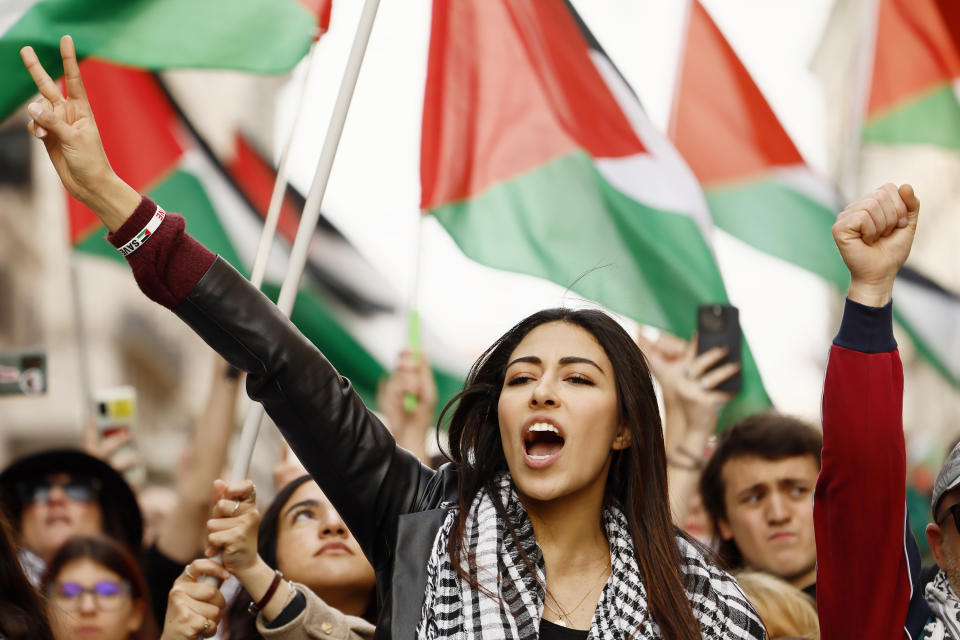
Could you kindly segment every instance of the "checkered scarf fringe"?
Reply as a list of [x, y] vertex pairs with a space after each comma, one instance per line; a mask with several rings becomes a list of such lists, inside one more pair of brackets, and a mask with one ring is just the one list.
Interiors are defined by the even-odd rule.
[[[516, 494], [509, 474], [500, 474], [496, 480], [499, 499], [517, 533], [518, 546], [509, 532], [505, 521], [497, 514], [492, 497], [482, 490], [473, 501], [465, 529], [466, 558], [474, 558], [476, 562], [464, 562], [481, 588], [476, 590], [453, 569], [447, 547], [457, 512], [456, 506], [448, 504], [449, 511], [437, 536], [427, 567], [427, 588], [417, 632], [418, 639], [458, 638], [464, 640], [534, 640], [538, 637], [545, 592], [544, 560], [534, 536], [532, 525]], [[658, 639], [664, 636], [648, 614], [646, 590], [641, 580], [627, 521], [621, 509], [614, 506], [604, 510], [603, 521], [611, 548], [611, 576], [604, 587], [587, 637], [591, 640], [619, 638]], [[765, 638], [764, 627], [734, 579], [711, 563], [690, 543], [678, 536], [677, 541], [684, 560], [682, 575], [695, 617], [700, 624], [703, 638], [721, 640]], [[520, 553], [521, 548], [536, 568], [536, 575], [530, 575]]]
[[951, 586], [945, 572], [941, 570], [931, 582], [925, 588], [925, 598], [933, 614], [932, 618], [925, 627], [922, 638], [932, 640], [960, 640], [960, 600]]

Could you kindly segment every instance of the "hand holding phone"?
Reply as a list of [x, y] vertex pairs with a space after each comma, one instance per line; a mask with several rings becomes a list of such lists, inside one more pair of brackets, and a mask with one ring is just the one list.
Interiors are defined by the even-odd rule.
[[[726, 348], [727, 352], [725, 356], [715, 364], [713, 368], [728, 363], [740, 363], [741, 357], [741, 333], [738, 309], [734, 306], [723, 304], [700, 305], [697, 312], [698, 340], [698, 355], [716, 347]], [[742, 386], [742, 375], [739, 371], [729, 378], [714, 387], [715, 390], [735, 393], [739, 392]]]
[[135, 427], [137, 419], [136, 391], [131, 385], [111, 388], [100, 389], [94, 393], [94, 433], [92, 442], [88, 441], [87, 446], [91, 453], [106, 461], [124, 476], [128, 483], [134, 486], [141, 486], [146, 480], [146, 470], [135, 444]]

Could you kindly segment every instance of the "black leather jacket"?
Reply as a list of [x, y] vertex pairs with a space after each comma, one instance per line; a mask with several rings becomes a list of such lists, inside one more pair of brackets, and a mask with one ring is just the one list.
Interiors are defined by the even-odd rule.
[[233, 366], [248, 372], [247, 391], [253, 399], [261, 402], [301, 461], [338, 510], [376, 571], [380, 615], [374, 639], [414, 638], [424, 598], [427, 561], [445, 513], [440, 504], [457, 499], [456, 470], [449, 464], [434, 472], [420, 463], [416, 457], [399, 447], [378, 418], [366, 408], [350, 384], [265, 296], [225, 261], [218, 258], [175, 312]]

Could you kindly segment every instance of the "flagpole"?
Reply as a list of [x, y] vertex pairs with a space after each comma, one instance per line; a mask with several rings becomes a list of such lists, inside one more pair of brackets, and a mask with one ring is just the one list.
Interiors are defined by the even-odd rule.
[[[306, 72], [301, 86], [293, 123], [288, 133], [280, 159], [275, 182], [252, 270], [251, 283], [258, 288], [262, 286], [282, 206], [288, 183], [288, 162], [295, 133], [298, 129], [306, 98], [307, 90], [315, 64], [317, 44], [314, 41], [308, 56]], [[264, 413], [262, 405], [258, 403], [247, 402], [247, 408], [235, 456], [235, 461], [231, 471], [231, 481], [236, 482], [243, 480], [248, 476], [253, 453], [263, 420]]]
[[671, 139], [675, 139], [675, 134], [676, 124], [678, 120], [678, 112], [679, 96], [686, 53], [688, 46], [687, 39], [689, 35], [689, 29], [694, 0], [686, 0], [683, 12], [682, 26], [680, 32], [683, 38], [678, 55], [675, 68], [674, 81], [670, 111], [670, 117], [667, 126], [667, 137]]
[[89, 352], [87, 348], [86, 332], [80, 293], [80, 282], [76, 260], [71, 246], [68, 259], [69, 263], [71, 299], [74, 315], [74, 330], [77, 347], [77, 364], [83, 408], [81, 417], [84, 421], [88, 420], [92, 410], [92, 391], [90, 383], [90, 375]]
[[366, 0], [344, 74], [344, 78], [339, 91], [319, 159], [316, 173], [308, 195], [290, 258], [290, 264], [279, 295], [277, 306], [285, 315], [290, 316], [305, 265], [310, 242], [320, 215], [320, 209], [362, 62], [380, 0]]
[[873, 0], [861, 6], [860, 24], [863, 30], [861, 41], [866, 45], [858, 48], [853, 62], [855, 70], [854, 95], [849, 133], [844, 144], [842, 166], [840, 178], [840, 187], [843, 197], [848, 201], [852, 200], [858, 192], [862, 131], [866, 117], [866, 113], [872, 82], [872, 72], [876, 54], [877, 23], [879, 12], [879, 1]]
[[274, 186], [254, 262], [250, 281], [259, 289], [262, 285], [268, 260], [273, 244], [280, 213], [288, 184], [288, 162], [292, 147], [295, 132], [297, 132], [306, 100], [307, 90], [313, 73], [318, 45], [314, 42], [308, 55], [305, 76], [300, 87], [300, 93], [292, 125], [289, 131], [281, 154]]
[[[359, 23], [318, 162], [316, 173], [308, 195], [291, 254], [288, 269], [281, 288], [277, 306], [286, 317], [290, 316], [305, 266], [309, 245], [319, 219], [321, 205], [361, 66], [380, 0], [365, 0]], [[244, 422], [231, 473], [231, 480], [238, 481], [247, 478], [254, 448], [264, 414], [261, 403], [251, 403]]]

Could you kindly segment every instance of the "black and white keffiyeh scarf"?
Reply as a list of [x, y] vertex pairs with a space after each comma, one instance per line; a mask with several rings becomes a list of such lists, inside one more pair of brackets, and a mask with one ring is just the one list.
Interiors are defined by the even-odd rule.
[[933, 613], [933, 618], [924, 628], [923, 638], [933, 640], [960, 640], [960, 599], [952, 588], [945, 572], [941, 570], [932, 581], [926, 587], [924, 593], [925, 598]]
[[[465, 532], [466, 554], [476, 559], [472, 576], [482, 588], [476, 589], [458, 575], [452, 565], [447, 547], [457, 511], [456, 506], [450, 509], [437, 536], [427, 568], [427, 589], [416, 636], [421, 640], [456, 638], [466, 640], [534, 640], [538, 638], [545, 593], [544, 559], [533, 533], [533, 527], [517, 496], [510, 476], [502, 473], [496, 480], [499, 498], [517, 534], [518, 546], [509, 533], [507, 523], [497, 515], [492, 497], [484, 490], [476, 496], [471, 506]], [[617, 638], [658, 639], [664, 637], [647, 612], [647, 596], [633, 552], [633, 546], [626, 517], [618, 507], [604, 509], [603, 519], [611, 553], [611, 575], [604, 588], [595, 612], [588, 638], [592, 640]], [[685, 560], [683, 570], [688, 596], [705, 638], [721, 640], [764, 638], [764, 627], [735, 580], [711, 563], [683, 538], [678, 538], [678, 544]], [[520, 553], [521, 548], [536, 568], [536, 575], [530, 575]]]

